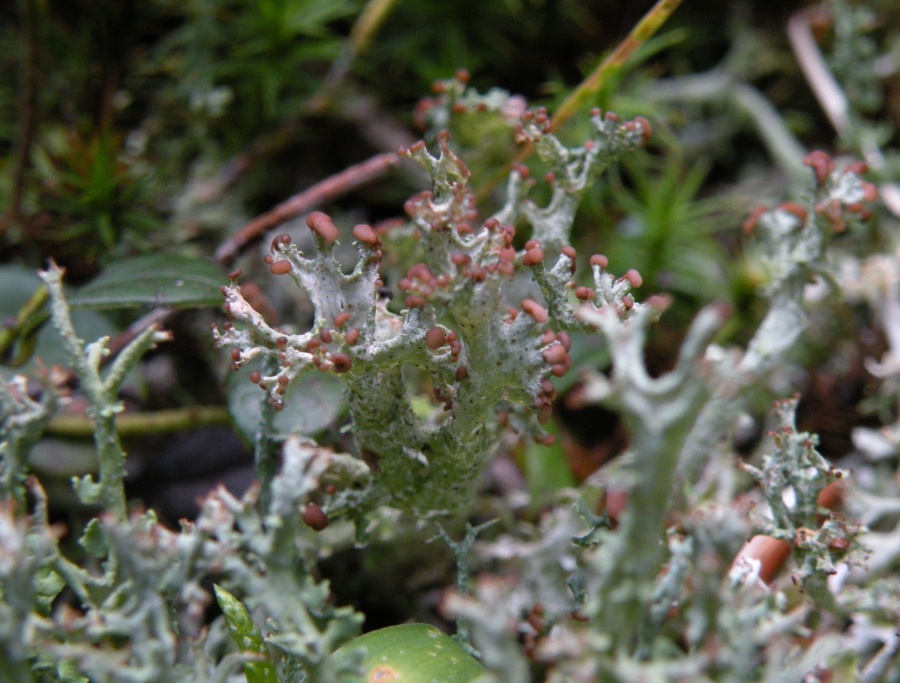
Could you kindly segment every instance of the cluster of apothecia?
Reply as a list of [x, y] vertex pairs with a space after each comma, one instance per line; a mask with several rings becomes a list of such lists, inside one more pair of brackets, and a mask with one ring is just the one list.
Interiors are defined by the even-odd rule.
[[[351, 325], [352, 314], [348, 311], [340, 311], [316, 335], [308, 335], [304, 342], [295, 348], [288, 350], [289, 339], [286, 335], [274, 337], [275, 354], [284, 369], [290, 368], [294, 359], [298, 356], [320, 371], [342, 374], [351, 370], [353, 363], [352, 350], [360, 340], [361, 334], [360, 328]], [[292, 241], [288, 234], [280, 234], [271, 241], [271, 253], [263, 259], [273, 274], [280, 275], [290, 274], [295, 268], [287, 253]], [[270, 401], [276, 410], [283, 409], [283, 403], [280, 399], [286, 392], [291, 378], [285, 371], [265, 379], [258, 370], [250, 373], [250, 381], [270, 393]], [[336, 242], [340, 233], [329, 216], [321, 212], [312, 212], [307, 219], [308, 228], [321, 240], [322, 245], [331, 246]], [[376, 262], [381, 258], [381, 239], [371, 226], [361, 224], [354, 227], [352, 233], [355, 239], [368, 254], [369, 258]], [[258, 354], [236, 347], [231, 348], [232, 369], [237, 370]], [[239, 314], [232, 308], [242, 303], [226, 288], [222, 289], [226, 297], [225, 312], [231, 317], [247, 317]], [[238, 337], [232, 324], [227, 321], [224, 325], [225, 335], [220, 335], [214, 330], [217, 342], [229, 335]], [[237, 270], [228, 275], [234, 285], [241, 274], [241, 270]], [[377, 289], [384, 285], [379, 279], [374, 283]]]
[[[857, 161], [838, 168], [833, 158], [823, 151], [817, 150], [806, 155], [803, 160], [803, 164], [812, 170], [818, 196], [810, 207], [794, 202], [784, 202], [775, 208], [796, 218], [799, 225], [804, 225], [809, 215], [809, 208], [813, 209], [817, 215], [825, 219], [833, 232], [838, 233], [846, 231], [850, 219], [865, 221], [872, 217], [871, 211], [868, 205], [877, 199], [878, 191], [875, 185], [859, 178], [868, 171], [866, 163]], [[750, 234], [755, 231], [760, 218], [771, 211], [768, 207], [760, 206], [755, 209], [742, 224], [745, 233]]]
[[[502, 281], [514, 278], [517, 265], [544, 273], [548, 249], [537, 236], [527, 241], [520, 252], [514, 246], [515, 228], [491, 217], [476, 228], [478, 217], [473, 193], [465, 185], [471, 172], [450, 148], [446, 130], [437, 136], [441, 156], [431, 156], [421, 141], [399, 152], [418, 161], [432, 174], [433, 190], [419, 193], [407, 201], [404, 208], [419, 228], [428, 263], [414, 264], [397, 284], [409, 312], [431, 306], [448, 312], [453, 331], [435, 323], [431, 312], [422, 314], [433, 323], [422, 328], [420, 338], [429, 351], [451, 365], [452, 379], [458, 384], [468, 379], [471, 369], [466, 357], [473, 320], [465, 321], [471, 310], [453, 310], [461, 298], [483, 318], [498, 313]], [[327, 318], [317, 304], [315, 329], [303, 335], [284, 335], [269, 327], [235, 287], [236, 272], [226, 293], [225, 310], [230, 316], [248, 321], [258, 334], [239, 333], [227, 322], [224, 335], [215, 334], [218, 343], [232, 347], [231, 356], [235, 371], [259, 355], [275, 356], [282, 366], [278, 373], [267, 378], [254, 370], [249, 379], [270, 394], [270, 402], [279, 410], [291, 380], [311, 366], [323, 372], [355, 375], [354, 362], [377, 353], [379, 344], [362, 336], [373, 333], [363, 318], [376, 306], [383, 283], [375, 278], [372, 300], [354, 302], [353, 312], [340, 308]], [[548, 423], [556, 392], [550, 377], [563, 377], [571, 367], [571, 339], [566, 332], [549, 329], [552, 315], [540, 302], [527, 297], [503, 318], [518, 343], [525, 343], [519, 374], [532, 393], [531, 406], [540, 424]], [[265, 261], [274, 275], [291, 274], [304, 289], [320, 289], [328, 284], [312, 278], [340, 277], [308, 266], [314, 262], [301, 259], [288, 234], [275, 237]], [[551, 238], [549, 251], [558, 253], [561, 260], [552, 268], [581, 303], [601, 303], [594, 288], [576, 285], [573, 278], [577, 254], [571, 246], [560, 246]], [[322, 256], [328, 255], [341, 233], [330, 217], [318, 210], [306, 218]], [[368, 225], [356, 225], [352, 231], [363, 261], [376, 268], [381, 259], [381, 240], [377, 231]], [[551, 133], [551, 121], [545, 109], [524, 112], [519, 119], [517, 137], [530, 140]], [[648, 122], [641, 118], [622, 123], [614, 113], [591, 112], [607, 126], [616, 125], [642, 144], [652, 133]], [[435, 398], [450, 411], [456, 389], [452, 385], [434, 388]], [[640, 287], [641, 277], [633, 269], [619, 279], [622, 287]], [[607, 260], [597, 254], [589, 260], [594, 269], [606, 270]], [[618, 299], [624, 312], [635, 306], [627, 292]], [[355, 351], [358, 344], [372, 341], [367, 355]], [[587, 150], [596, 150], [597, 141], [585, 142]], [[550, 172], [544, 180], [553, 184], [558, 178]], [[519, 176], [527, 179], [527, 169], [519, 167]], [[398, 318], [383, 309], [383, 317]], [[521, 314], [531, 322], [520, 321]]]

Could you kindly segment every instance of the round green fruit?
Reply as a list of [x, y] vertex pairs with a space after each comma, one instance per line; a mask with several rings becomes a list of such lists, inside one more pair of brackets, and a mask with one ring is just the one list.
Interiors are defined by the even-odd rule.
[[424, 624], [406, 624], [381, 629], [363, 635], [345, 644], [335, 652], [335, 657], [342, 658], [359, 649], [366, 649], [362, 665], [365, 683], [469, 683], [486, 673], [486, 669], [454, 640], [435, 627]]

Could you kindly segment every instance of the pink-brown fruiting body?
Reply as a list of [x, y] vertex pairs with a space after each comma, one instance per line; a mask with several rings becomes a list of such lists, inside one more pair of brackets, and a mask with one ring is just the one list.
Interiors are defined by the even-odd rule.
[[315, 211], [310, 214], [307, 218], [307, 225], [310, 229], [321, 237], [325, 243], [332, 244], [339, 238], [339, 231], [329, 216], [323, 212]]
[[349, 312], [345, 311], [334, 316], [334, 323], [335, 327], [340, 328], [350, 320], [351, 316]]
[[673, 297], [668, 294], [657, 294], [649, 297], [646, 301], [646, 303], [659, 313], [664, 312], [673, 302]]
[[801, 222], [805, 221], [808, 215], [807, 209], [803, 206], [795, 202], [785, 202], [779, 205], [780, 209], [798, 218]]
[[360, 242], [375, 247], [380, 246], [380, 240], [376, 232], [371, 226], [364, 224], [359, 224], [354, 227], [352, 231], [353, 237]]
[[360, 330], [357, 328], [350, 328], [345, 335], [345, 339], [346, 343], [350, 346], [354, 346], [357, 342], [359, 338], [360, 334]]
[[455, 253], [451, 255], [451, 262], [458, 267], [466, 266], [466, 265], [470, 264], [472, 259], [469, 255], [462, 253]]
[[763, 535], [757, 535], [745, 544], [734, 559], [733, 567], [741, 562], [754, 561], [759, 563], [758, 577], [767, 584], [772, 582], [789, 556], [791, 551], [790, 544], [786, 541]]
[[290, 272], [292, 268], [290, 261], [284, 260], [273, 262], [269, 267], [271, 274], [279, 275], [286, 274]]
[[826, 153], [820, 150], [815, 150], [806, 155], [803, 160], [803, 164], [810, 167], [813, 171], [818, 185], [823, 186], [834, 169], [835, 165], [833, 159]]
[[331, 355], [331, 361], [335, 372], [340, 374], [349, 371], [352, 365], [352, 360], [349, 355], [342, 353], [337, 353]]
[[327, 515], [318, 504], [310, 502], [305, 505], [301, 516], [303, 523], [316, 531], [321, 531], [329, 525], [329, 519]]
[[567, 356], [566, 362], [562, 363], [555, 364], [551, 366], [551, 374], [556, 377], [563, 377], [567, 373], [571, 366], [571, 361]]
[[622, 278], [627, 280], [632, 288], [639, 288], [642, 284], [642, 277], [639, 272], [635, 269], [629, 269]]
[[414, 295], [410, 295], [406, 297], [405, 302], [404, 302], [407, 308], [411, 308], [424, 307], [426, 303], [425, 299], [420, 296]]
[[446, 340], [446, 336], [444, 330], [439, 327], [433, 327], [425, 333], [425, 342], [429, 349], [435, 350], [442, 346]]
[[821, 203], [816, 206], [817, 213], [826, 217], [830, 224], [833, 231], [840, 234], [846, 230], [846, 223], [840, 201], [836, 199], [832, 199], [826, 203]]
[[549, 320], [549, 316], [547, 310], [542, 306], [536, 302], [530, 299], [524, 299], [521, 304], [522, 310], [533, 318], [537, 322], [542, 324], [545, 323]]
[[863, 190], [863, 196], [865, 202], [873, 202], [877, 200], [879, 196], [879, 192], [877, 187], [873, 184], [868, 182], [863, 182], [861, 183]]
[[555, 398], [557, 393], [554, 384], [548, 379], [544, 379], [541, 383], [541, 392], [551, 400]]
[[286, 246], [291, 243], [292, 239], [288, 234], [284, 233], [276, 236], [273, 239], [270, 246], [270, 250], [274, 253], [278, 250], [280, 246]]
[[652, 136], [652, 127], [648, 120], [645, 117], [639, 116], [632, 121], [636, 124], [639, 124], [642, 130], [643, 142], [645, 144], [647, 144]]
[[541, 424], [547, 424], [550, 420], [552, 416], [552, 406], [548, 403], [544, 405], [539, 409], [537, 420]]
[[568, 355], [568, 353], [562, 345], [563, 344], [555, 343], [542, 351], [542, 356], [547, 363], [552, 364], [559, 364], [564, 362]]
[[523, 258], [523, 265], [527, 267], [535, 266], [543, 262], [544, 258], [544, 251], [539, 247], [534, 247], [527, 250]]
[[608, 265], [608, 258], [601, 254], [593, 254], [590, 259], [590, 266], [598, 266], [602, 269], [606, 269]]
[[512, 246], [508, 246], [501, 249], [498, 253], [498, 260], [503, 263], [513, 264], [515, 260], [516, 254], [515, 250]]
[[742, 223], [742, 230], [744, 234], [751, 235], [754, 233], [760, 217], [768, 211], [767, 207], [758, 205]]

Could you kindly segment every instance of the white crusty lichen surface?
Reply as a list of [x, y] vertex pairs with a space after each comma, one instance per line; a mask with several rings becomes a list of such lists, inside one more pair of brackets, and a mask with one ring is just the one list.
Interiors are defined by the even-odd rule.
[[[344, 274], [333, 250], [342, 232], [325, 213], [315, 212], [306, 220], [315, 237], [316, 253], [304, 255], [287, 236], [275, 237], [267, 262], [273, 274], [290, 276], [310, 298], [315, 310], [313, 327], [304, 333], [287, 333], [273, 327], [245, 300], [236, 281], [224, 289], [229, 322], [213, 332], [217, 345], [231, 349], [234, 370], [260, 356], [273, 359], [271, 374], [252, 373], [250, 379], [266, 392], [269, 402], [279, 410], [289, 384], [306, 372], [335, 372], [346, 385], [354, 436], [360, 456], [372, 470], [371, 502], [389, 499], [393, 505], [425, 514], [458, 509], [470, 500], [481, 466], [493, 453], [505, 426], [511, 426], [539, 441], [550, 441], [541, 425], [548, 420], [555, 390], [550, 377], [564, 375], [571, 367], [569, 331], [590, 329], [573, 314], [580, 302], [615, 306], [619, 315], [630, 315], [635, 306], [627, 291], [641, 281], [635, 272], [617, 280], [604, 272], [605, 260], [593, 261], [596, 289], [575, 286], [576, 253], [566, 242], [579, 198], [603, 168], [646, 141], [651, 131], [646, 120], [621, 121], [614, 115], [592, 114], [592, 137], [578, 148], [566, 148], [552, 135], [546, 112], [525, 112], [516, 131], [519, 140], [533, 146], [552, 173], [553, 195], [547, 206], [537, 206], [526, 197], [531, 181], [521, 166], [511, 172], [507, 203], [493, 216], [480, 221], [468, 182], [469, 170], [451, 150], [447, 133], [438, 135], [438, 154], [433, 156], [422, 142], [400, 152], [428, 170], [433, 186], [405, 203], [424, 258], [397, 283], [405, 298], [400, 313], [393, 313], [380, 293], [381, 234], [365, 224], [351, 229], [360, 256], [352, 272]], [[408, 366], [429, 375], [440, 410], [425, 419], [414, 411], [403, 373]], [[521, 250], [513, 246], [514, 224], [531, 224], [531, 238]], [[518, 279], [515, 291], [529, 294], [514, 300], [506, 286]]]

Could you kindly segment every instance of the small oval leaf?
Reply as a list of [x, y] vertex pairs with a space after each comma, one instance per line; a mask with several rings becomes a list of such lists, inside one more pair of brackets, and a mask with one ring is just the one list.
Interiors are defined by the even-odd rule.
[[339, 661], [362, 649], [366, 651], [362, 661], [363, 676], [359, 678], [360, 683], [470, 683], [486, 673], [485, 667], [467, 652], [454, 640], [435, 627], [427, 624], [405, 624], [376, 630], [358, 637], [339, 648], [334, 655]]
[[[284, 409], [274, 415], [274, 435], [296, 434], [312, 436], [328, 428], [339, 419], [345, 407], [343, 399], [344, 383], [332, 374], [320, 373], [308, 373], [291, 383], [284, 398]], [[266, 394], [249, 380], [249, 371], [262, 368], [261, 362], [253, 361], [240, 371], [229, 375], [226, 382], [228, 408], [238, 432], [247, 444], [252, 444], [259, 429], [263, 404]]]
[[214, 584], [215, 595], [221, 609], [231, 636], [241, 652], [256, 656], [256, 661], [249, 661], [244, 663], [244, 672], [247, 683], [277, 683], [278, 679], [276, 668], [270, 657], [260, 630], [251, 617], [244, 604], [232, 594], [223, 588]]
[[205, 260], [176, 255], [152, 254], [118, 261], [110, 265], [99, 275], [68, 298], [70, 307], [100, 309], [162, 306], [180, 308], [194, 308], [220, 305], [223, 300], [220, 288], [228, 283], [227, 276], [215, 265]]

